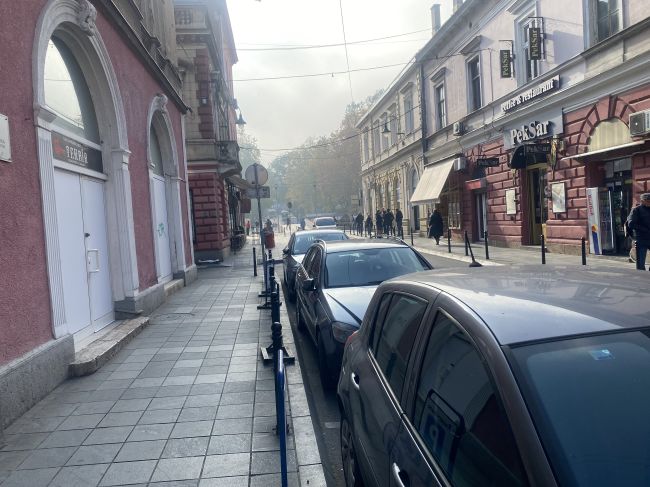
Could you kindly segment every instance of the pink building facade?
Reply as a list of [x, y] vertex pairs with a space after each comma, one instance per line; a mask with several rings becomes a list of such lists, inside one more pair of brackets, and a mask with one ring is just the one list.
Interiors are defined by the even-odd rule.
[[4, 27], [0, 63], [12, 69], [3, 69], [0, 112], [6, 122], [0, 129], [0, 205], [3, 209], [0, 230], [3, 250], [0, 259], [5, 279], [0, 290], [0, 398], [0, 430], [65, 378], [74, 353], [121, 318], [149, 313], [165, 300], [165, 284], [175, 279], [193, 280], [197, 275], [192, 256], [186, 159], [184, 149], [184, 115], [187, 109], [180, 96], [180, 77], [158, 41], [147, 28], [135, 2], [126, 6], [108, 1], [65, 0], [27, 0], [0, 4], [1, 17], [13, 19]]

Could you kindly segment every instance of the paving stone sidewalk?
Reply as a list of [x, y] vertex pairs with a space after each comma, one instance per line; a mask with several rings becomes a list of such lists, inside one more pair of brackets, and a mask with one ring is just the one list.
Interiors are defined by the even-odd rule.
[[[0, 452], [0, 487], [149, 485], [154, 486], [247, 487], [280, 485], [279, 440], [273, 432], [275, 424], [275, 404], [272, 366], [262, 364], [258, 347], [270, 344], [270, 312], [257, 310], [262, 279], [252, 277], [252, 247], [249, 241], [244, 250], [218, 267], [200, 269], [198, 281], [176, 293], [152, 315], [150, 325], [106, 365], [92, 375], [66, 381], [8, 428]], [[287, 367], [291, 433], [288, 439], [289, 484], [294, 486], [325, 487], [325, 482], [299, 366]], [[290, 346], [293, 342], [289, 321], [283, 306], [284, 340]]]

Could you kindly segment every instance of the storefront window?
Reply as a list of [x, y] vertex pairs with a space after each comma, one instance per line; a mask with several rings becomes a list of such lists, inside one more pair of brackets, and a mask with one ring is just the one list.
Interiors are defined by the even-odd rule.
[[44, 88], [45, 102], [58, 116], [56, 124], [83, 138], [98, 143], [100, 139], [95, 111], [89, 89], [81, 68], [68, 47], [54, 36], [49, 42], [44, 67]]
[[460, 194], [458, 191], [453, 191], [448, 194], [447, 197], [448, 204], [447, 208], [448, 218], [448, 227], [457, 229], [461, 227], [461, 217]]

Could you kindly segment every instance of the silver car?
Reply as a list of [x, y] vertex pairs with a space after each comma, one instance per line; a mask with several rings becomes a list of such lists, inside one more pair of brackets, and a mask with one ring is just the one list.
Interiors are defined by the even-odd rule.
[[287, 245], [283, 250], [283, 266], [284, 280], [286, 287], [289, 301], [295, 301], [295, 278], [296, 272], [306, 253], [310, 246], [317, 240], [332, 241], [347, 240], [348, 236], [343, 231], [332, 229], [320, 230], [302, 231], [294, 233], [291, 237]]

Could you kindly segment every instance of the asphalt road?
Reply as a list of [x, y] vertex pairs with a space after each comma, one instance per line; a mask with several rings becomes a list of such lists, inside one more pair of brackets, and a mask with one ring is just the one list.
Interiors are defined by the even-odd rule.
[[[295, 338], [296, 352], [298, 353], [306, 392], [321, 456], [324, 472], [328, 487], [346, 486], [341, 464], [339, 431], [340, 425], [340, 416], [335, 392], [327, 392], [323, 390], [320, 381], [317, 360], [317, 350], [308, 333], [298, 331], [295, 322], [295, 306], [287, 300], [283, 301], [287, 308]], [[466, 267], [468, 263], [427, 254], [423, 254], [436, 269], [460, 267]], [[276, 275], [283, 275], [279, 265], [276, 269]], [[285, 285], [284, 293], [287, 297], [287, 290]]]

